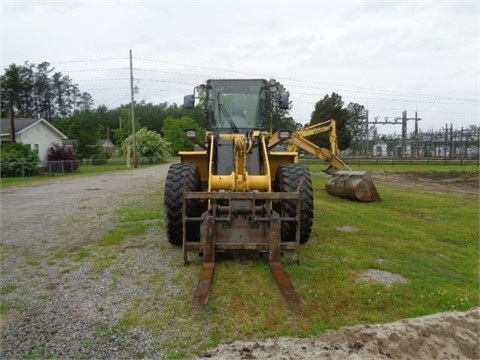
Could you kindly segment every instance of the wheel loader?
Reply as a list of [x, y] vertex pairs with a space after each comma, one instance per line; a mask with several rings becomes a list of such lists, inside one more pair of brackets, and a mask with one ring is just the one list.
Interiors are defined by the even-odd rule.
[[309, 169], [298, 163], [298, 150], [288, 149], [296, 134], [287, 130], [279, 130], [273, 134], [265, 129], [269, 128], [273, 101], [277, 103], [280, 109], [288, 109], [289, 101], [287, 97], [273, 99], [267, 81], [260, 79], [212, 79], [194, 89], [193, 93], [184, 97], [184, 108], [194, 108], [196, 98], [203, 102], [206, 114], [206, 142], [200, 141], [195, 130], [187, 128], [183, 134], [195, 144], [194, 151], [179, 151], [181, 162], [171, 164], [166, 178], [164, 199], [165, 217], [168, 242], [182, 246], [184, 262], [188, 264], [188, 252], [194, 252], [202, 255], [203, 263], [193, 302], [198, 305], [207, 304], [214, 275], [216, 253], [228, 251], [254, 251], [267, 254], [271, 272], [287, 301], [296, 307], [304, 303], [281, 265], [281, 253], [294, 252], [299, 263], [299, 247], [308, 241], [312, 227], [314, 212], [314, 199]]

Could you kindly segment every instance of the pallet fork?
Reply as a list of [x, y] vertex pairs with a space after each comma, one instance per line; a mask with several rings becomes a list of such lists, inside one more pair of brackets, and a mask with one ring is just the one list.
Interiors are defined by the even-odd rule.
[[[281, 241], [281, 224], [285, 221], [299, 222], [300, 210], [299, 192], [268, 193], [264, 192], [239, 192], [224, 191], [220, 192], [185, 192], [183, 197], [184, 215], [187, 200], [208, 201], [210, 205], [208, 210], [203, 213], [201, 217], [191, 217], [183, 216], [183, 246], [184, 262], [188, 263], [188, 251], [194, 251], [203, 254], [203, 264], [194, 297], [194, 304], [200, 306], [207, 305], [214, 277], [215, 263], [215, 254], [222, 251], [233, 250], [256, 250], [263, 253], [268, 253], [270, 269], [275, 280], [288, 303], [294, 306], [299, 306], [305, 303], [297, 292], [281, 264], [281, 254], [285, 251], [292, 251], [296, 253], [297, 262], [300, 263], [299, 251], [300, 241], [300, 226], [296, 227], [296, 237], [291, 241]], [[295, 217], [283, 217], [273, 210], [275, 202], [285, 201], [286, 200], [295, 200], [297, 204], [297, 213]], [[187, 222], [201, 222], [200, 229], [200, 242], [187, 241], [186, 230]]]

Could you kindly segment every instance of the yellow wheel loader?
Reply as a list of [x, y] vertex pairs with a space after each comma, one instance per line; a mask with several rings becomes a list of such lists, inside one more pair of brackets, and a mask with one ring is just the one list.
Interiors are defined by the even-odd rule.
[[[185, 130], [185, 136], [195, 143], [195, 151], [179, 151], [181, 161], [170, 166], [166, 179], [164, 199], [165, 217], [168, 242], [183, 246], [184, 262], [188, 264], [188, 252], [195, 252], [203, 256], [203, 265], [194, 296], [194, 304], [207, 305], [213, 279], [216, 253], [235, 250], [249, 250], [268, 254], [269, 263], [273, 275], [287, 301], [295, 306], [304, 303], [281, 266], [281, 254], [286, 251], [295, 252], [299, 263], [299, 246], [308, 241], [313, 223], [314, 198], [309, 170], [298, 164], [298, 152], [295, 146], [306, 149], [308, 142], [302, 135], [286, 130], [280, 130], [273, 134], [265, 130], [269, 127], [272, 105], [275, 100], [281, 109], [288, 109], [289, 103], [288, 98], [272, 99], [267, 80], [208, 80], [205, 85], [196, 86], [193, 94], [184, 96], [184, 108], [193, 108], [197, 97], [203, 102], [206, 113], [207, 143], [199, 142], [195, 130]], [[337, 157], [325, 150], [335, 168], [342, 168], [336, 162]]]
[[[268, 127], [272, 101], [267, 80], [208, 80], [206, 84], [195, 88], [194, 94], [185, 96], [184, 108], [193, 108], [196, 95], [200, 94], [206, 108], [207, 140], [206, 145], [196, 140], [197, 135], [194, 130], [186, 130], [185, 135], [197, 144], [195, 151], [183, 151], [179, 153], [182, 162], [170, 165], [166, 180], [164, 202], [167, 236], [170, 243], [183, 245], [184, 262], [188, 262], [188, 252], [195, 252], [203, 255], [203, 265], [194, 298], [194, 304], [207, 304], [213, 278], [216, 253], [232, 250], [249, 250], [267, 253], [272, 273], [282, 292], [290, 303], [298, 305], [303, 302], [280, 264], [281, 253], [288, 251], [296, 252], [298, 258], [300, 244], [308, 242], [313, 222], [313, 192], [309, 170], [296, 163], [297, 153], [280, 149], [278, 145], [287, 140], [291, 135], [291, 131], [279, 131], [274, 134], [264, 130]], [[288, 98], [277, 99], [281, 108], [288, 109]]]

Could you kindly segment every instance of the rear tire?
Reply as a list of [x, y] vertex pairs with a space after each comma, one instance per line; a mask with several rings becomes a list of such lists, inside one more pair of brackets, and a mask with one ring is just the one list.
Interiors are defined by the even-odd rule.
[[[200, 179], [198, 167], [194, 164], [186, 163], [173, 163], [169, 168], [165, 184], [164, 201], [164, 208], [167, 237], [169, 242], [176, 245], [182, 245], [183, 241], [183, 227], [182, 223], [183, 197], [184, 185], [186, 191], [200, 191]], [[187, 222], [186, 233], [186, 237], [188, 241], [200, 241], [200, 222]], [[190, 200], [186, 204], [186, 210], [187, 216], [201, 216], [201, 209], [197, 202]]]
[[[308, 241], [311, 231], [313, 220], [313, 193], [311, 179], [309, 170], [302, 166], [297, 164], [285, 164], [278, 168], [274, 185], [274, 191], [279, 192], [296, 192], [299, 185], [303, 179], [303, 182], [300, 188], [300, 243], [303, 244]], [[281, 216], [292, 217], [296, 217], [296, 201], [292, 200], [287, 200], [276, 204], [275, 209]], [[296, 224], [293, 222], [286, 222], [282, 222], [281, 237], [282, 241], [294, 241], [296, 234]]]

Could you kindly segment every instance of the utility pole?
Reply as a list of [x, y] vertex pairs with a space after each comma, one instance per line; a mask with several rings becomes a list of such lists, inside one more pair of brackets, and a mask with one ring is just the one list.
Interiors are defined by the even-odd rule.
[[453, 130], [453, 125], [451, 122], [450, 129], [450, 136], [449, 153], [449, 158], [452, 159], [455, 157], [454, 150], [455, 152], [454, 147]]
[[132, 127], [132, 138], [133, 154], [133, 158], [134, 168], [137, 168], [138, 164], [137, 153], [136, 144], [135, 123], [135, 106], [134, 99], [133, 78], [132, 56], [132, 50], [130, 50], [130, 78], [131, 100], [131, 105]]
[[444, 158], [446, 161], [447, 156], [448, 142], [448, 125], [446, 122], [445, 126], [444, 143]]
[[415, 151], [416, 157], [418, 160], [420, 151], [419, 135], [418, 122], [419, 120], [417, 114], [417, 110], [415, 113], [415, 128], [414, 137]]
[[369, 121], [369, 112], [367, 109], [366, 114], [365, 129], [366, 139], [366, 143], [364, 149], [364, 155], [368, 156], [369, 152], [369, 125], [368, 127]]
[[407, 151], [407, 144], [406, 140], [407, 134], [407, 112], [405, 109], [402, 114], [402, 134], [401, 153], [401, 157], [404, 158], [406, 157]]

